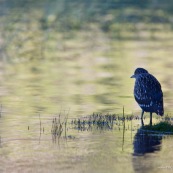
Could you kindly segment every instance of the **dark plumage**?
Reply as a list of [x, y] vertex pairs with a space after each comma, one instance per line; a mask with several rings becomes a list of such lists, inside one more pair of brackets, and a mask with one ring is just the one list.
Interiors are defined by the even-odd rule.
[[142, 126], [143, 124], [143, 116], [144, 112], [150, 112], [150, 125], [152, 125], [152, 113], [156, 113], [158, 115], [163, 116], [164, 112], [163, 101], [163, 95], [162, 91], [161, 86], [157, 79], [146, 70], [142, 68], [137, 68], [134, 73], [135, 74], [130, 77], [136, 79], [134, 89], [134, 95], [135, 99], [141, 108], [142, 110], [141, 118], [142, 120]]

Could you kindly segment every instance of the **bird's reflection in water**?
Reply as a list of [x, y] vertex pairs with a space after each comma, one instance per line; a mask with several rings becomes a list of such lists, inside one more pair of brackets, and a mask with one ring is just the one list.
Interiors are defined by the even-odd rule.
[[133, 147], [134, 145], [133, 161], [133, 165], [135, 173], [136, 172], [142, 173], [147, 172], [153, 172], [157, 170], [158, 172], [158, 166], [156, 162], [154, 161], [157, 154], [153, 154], [153, 153], [157, 153], [161, 148], [162, 136], [157, 134], [143, 132], [141, 131], [143, 130], [139, 129], [136, 134], [134, 138]]
[[161, 147], [162, 136], [157, 134], [147, 132], [146, 134], [146, 132], [142, 132], [142, 131], [143, 130], [139, 129], [136, 134], [134, 138], [134, 155], [144, 155], [146, 153], [152, 153], [156, 151], [159, 151]]

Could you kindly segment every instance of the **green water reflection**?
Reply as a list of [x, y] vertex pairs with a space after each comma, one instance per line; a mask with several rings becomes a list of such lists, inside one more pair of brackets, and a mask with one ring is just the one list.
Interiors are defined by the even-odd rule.
[[[126, 114], [139, 115], [140, 110], [133, 97], [133, 88], [134, 82], [130, 77], [136, 67], [144, 67], [160, 81], [164, 95], [165, 112], [170, 114], [173, 110], [172, 73], [173, 64], [172, 51], [173, 44], [172, 15], [172, 2], [166, 3], [155, 1], [130, 1], [123, 3], [118, 0], [99, 1], [95, 0], [91, 1], [41, 0], [36, 1], [29, 0], [25, 2], [18, 0], [11, 2], [7, 0], [0, 0], [0, 103], [2, 107], [2, 116], [0, 120], [0, 135], [2, 139], [2, 145], [0, 149], [0, 171], [7, 172], [27, 170], [25, 172], [55, 172], [59, 170], [63, 172], [97, 172], [122, 172], [128, 168], [128, 172], [141, 172], [145, 169], [149, 172], [167, 171], [157, 167], [162, 166], [170, 166], [172, 157], [169, 147], [172, 139], [162, 139], [160, 151], [147, 154], [141, 157], [133, 156], [133, 140], [137, 132], [135, 128], [133, 133], [126, 131], [124, 148], [122, 152], [122, 131], [86, 132], [78, 132], [69, 128], [68, 135], [73, 135], [76, 139], [61, 140], [60, 145], [52, 143], [50, 132], [52, 118], [65, 111], [70, 110], [69, 119], [91, 114], [95, 112], [120, 114], [124, 105]], [[39, 113], [46, 132], [40, 138], [39, 134]], [[149, 166], [142, 170], [142, 162]], [[135, 127], [140, 122], [136, 121]], [[153, 165], [149, 164], [152, 160]]]

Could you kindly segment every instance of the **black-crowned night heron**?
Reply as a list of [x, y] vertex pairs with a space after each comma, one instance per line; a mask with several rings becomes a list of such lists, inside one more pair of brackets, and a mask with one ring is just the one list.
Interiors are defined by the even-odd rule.
[[158, 115], [163, 116], [164, 112], [163, 99], [163, 95], [162, 91], [161, 86], [157, 79], [146, 70], [142, 68], [137, 68], [134, 73], [135, 74], [130, 77], [136, 79], [134, 89], [134, 96], [136, 101], [142, 109], [141, 118], [142, 125], [144, 124], [143, 121], [143, 116], [144, 112], [150, 112], [150, 125], [152, 125], [152, 113], [156, 113]]

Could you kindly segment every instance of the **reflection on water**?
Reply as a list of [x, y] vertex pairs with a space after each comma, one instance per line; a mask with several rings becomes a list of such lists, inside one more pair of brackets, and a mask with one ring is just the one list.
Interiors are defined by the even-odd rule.
[[133, 142], [134, 148], [134, 155], [140, 155], [138, 156], [143, 155], [149, 153], [154, 153], [152, 152], [159, 151], [161, 148], [161, 144], [162, 136], [157, 134], [142, 132], [141, 128], [140, 130], [139, 128], [134, 138], [134, 144]]
[[134, 135], [134, 140], [133, 144], [134, 148], [133, 159], [133, 163], [134, 171], [140, 173], [149, 172], [153, 172], [157, 171], [157, 172], [161, 171], [158, 167], [157, 162], [153, 161], [159, 156], [151, 153], [157, 152], [161, 150], [161, 146], [162, 136], [157, 134], [143, 132], [141, 129], [138, 129], [138, 130], [135, 136]]
[[168, 147], [170, 142], [171, 144], [172, 142], [172, 136], [162, 136], [161, 134], [150, 132], [146, 132], [142, 130], [140, 128], [134, 136], [133, 147], [134, 150], [132, 159], [134, 172], [138, 173], [153, 172], [158, 172], [160, 173], [168, 171], [167, 167], [169, 167], [169, 170], [173, 169], [172, 168], [172, 161], [168, 160], [170, 159], [169, 151], [171, 152], [170, 148]]

